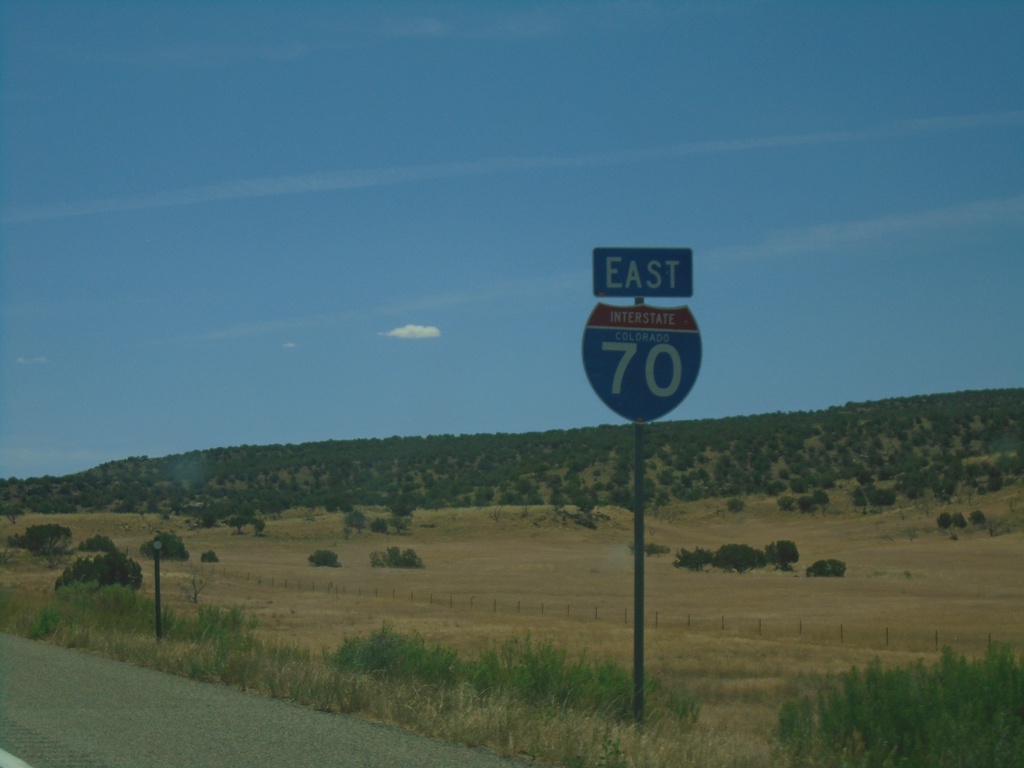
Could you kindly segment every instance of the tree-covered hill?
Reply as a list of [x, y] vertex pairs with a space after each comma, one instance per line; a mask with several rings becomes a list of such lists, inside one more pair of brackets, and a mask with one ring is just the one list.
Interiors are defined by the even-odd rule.
[[[539, 433], [411, 437], [209, 449], [160, 458], [134, 457], [68, 476], [0, 480], [0, 501], [6, 514], [90, 511], [159, 512], [222, 518], [241, 513], [272, 515], [295, 506], [346, 510], [359, 506], [384, 506], [401, 515], [418, 508], [543, 504], [632, 506], [633, 430], [629, 424]], [[847, 405], [814, 412], [780, 413], [720, 419], [653, 423], [645, 431], [648, 504], [655, 510], [678, 502], [762, 494], [778, 497], [781, 508], [808, 511], [826, 507], [837, 493], [863, 507], [884, 507], [903, 499], [932, 498], [942, 501], [963, 493], [985, 493], [1022, 480], [1024, 470], [1024, 388], [902, 398]]]

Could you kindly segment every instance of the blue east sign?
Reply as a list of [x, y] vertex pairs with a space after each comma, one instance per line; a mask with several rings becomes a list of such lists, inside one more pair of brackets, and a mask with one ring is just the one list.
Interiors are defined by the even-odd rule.
[[624, 296], [637, 297], [689, 297], [693, 294], [692, 250], [688, 248], [594, 248], [593, 253], [593, 271], [594, 295], [600, 297]]

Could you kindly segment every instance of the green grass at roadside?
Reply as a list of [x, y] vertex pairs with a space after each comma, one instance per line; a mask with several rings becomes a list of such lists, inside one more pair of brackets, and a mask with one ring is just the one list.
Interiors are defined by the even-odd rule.
[[78, 585], [59, 589], [50, 599], [0, 589], [0, 630], [93, 652], [197, 680], [212, 681], [294, 701], [323, 711], [363, 715], [448, 741], [486, 746], [504, 754], [527, 756], [549, 764], [572, 766], [646, 765], [653, 768], [689, 765], [681, 756], [700, 707], [693, 699], [647, 682], [651, 711], [646, 735], [634, 729], [630, 715], [631, 674], [613, 663], [570, 656], [563, 648], [527, 637], [509, 639], [473, 659], [463, 659], [453, 649], [428, 644], [416, 634], [400, 634], [385, 626], [366, 637], [345, 637], [338, 649], [318, 655], [302, 648], [267, 642], [257, 637], [255, 620], [236, 607], [199, 606], [194, 614], [180, 615], [165, 609], [162, 613], [163, 640], [155, 640], [155, 603], [127, 587]]
[[783, 705], [778, 735], [789, 751], [792, 766], [862, 768], [962, 768], [1024, 768], [1024, 658], [1018, 661], [1009, 647], [993, 645], [983, 659], [969, 660], [947, 649], [937, 664], [925, 665], [922, 661], [905, 668], [885, 669], [877, 661], [860, 670], [856, 668], [825, 683], [815, 699], [805, 698]]
[[[347, 637], [341, 647], [326, 658], [339, 670], [368, 673], [384, 680], [406, 679], [433, 685], [467, 684], [481, 696], [505, 696], [545, 711], [582, 710], [622, 721], [632, 717], [632, 673], [615, 663], [588, 659], [585, 655], [571, 659], [566, 650], [549, 641], [535, 642], [528, 634], [525, 638], [513, 637], [484, 651], [476, 659], [461, 659], [455, 650], [438, 645], [428, 645], [420, 636], [396, 633], [386, 625], [366, 637]], [[651, 679], [645, 681], [646, 698], [655, 717], [667, 715], [682, 721], [696, 722], [700, 708], [694, 699], [681, 693], [669, 693]]]

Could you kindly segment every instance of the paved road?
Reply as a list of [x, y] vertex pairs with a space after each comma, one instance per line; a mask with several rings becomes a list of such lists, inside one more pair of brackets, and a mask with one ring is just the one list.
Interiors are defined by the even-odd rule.
[[278, 768], [338, 767], [343, 768], [524, 768], [532, 763], [504, 758], [489, 752], [442, 743], [345, 716], [328, 714], [218, 685], [199, 683], [79, 652], [0, 634], [0, 748], [36, 768], [213, 768], [259, 766]]

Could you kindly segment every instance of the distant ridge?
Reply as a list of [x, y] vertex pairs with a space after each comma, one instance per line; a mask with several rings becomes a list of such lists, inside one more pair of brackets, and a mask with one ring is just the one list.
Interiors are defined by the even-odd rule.
[[[5, 511], [52, 513], [108, 510], [129, 513], [197, 514], [220, 519], [239, 513], [272, 516], [296, 507], [348, 510], [361, 506], [387, 507], [402, 515], [415, 509], [500, 505], [632, 506], [632, 430], [629, 424], [518, 434], [445, 435], [218, 448], [159, 458], [133, 457], [67, 476], [0, 480], [0, 499]], [[780, 506], [809, 511], [827, 508], [841, 498], [847, 506], [877, 508], [923, 497], [945, 502], [958, 494], [982, 494], [1024, 478], [1024, 388], [918, 396], [848, 404], [823, 410], [649, 424], [646, 434], [647, 499], [653, 511], [687, 502], [761, 494], [782, 498]]]

